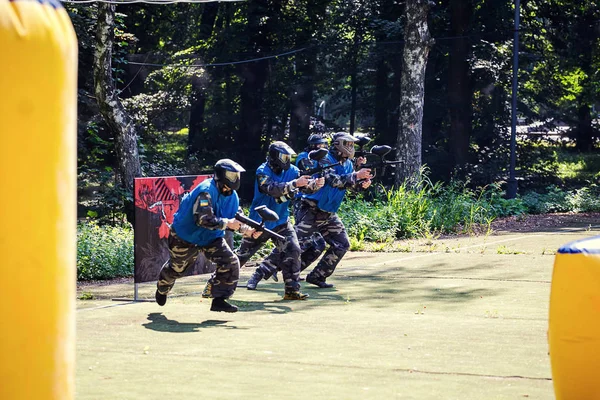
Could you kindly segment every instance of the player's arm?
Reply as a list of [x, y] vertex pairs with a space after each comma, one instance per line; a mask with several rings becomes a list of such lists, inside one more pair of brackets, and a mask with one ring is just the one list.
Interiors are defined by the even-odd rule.
[[261, 175], [257, 175], [257, 179], [259, 191], [268, 195], [276, 199], [277, 202], [281, 203], [293, 199], [296, 194], [298, 190], [296, 186], [299, 179], [295, 179], [291, 181], [287, 182], [277, 182], [267, 175]]
[[209, 193], [205, 192], [201, 192], [198, 196], [193, 207], [193, 214], [196, 225], [203, 228], [211, 230], [225, 230], [231, 219], [226, 218], [220, 218], [215, 215], [212, 206], [212, 201]]

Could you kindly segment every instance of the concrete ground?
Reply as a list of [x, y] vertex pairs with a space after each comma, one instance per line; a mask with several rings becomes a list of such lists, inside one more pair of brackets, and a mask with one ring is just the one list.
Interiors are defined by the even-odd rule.
[[[554, 399], [547, 343], [548, 309], [554, 253], [564, 243], [600, 234], [600, 226], [574, 225], [530, 233], [503, 233], [486, 236], [406, 241], [399, 246], [406, 252], [386, 253], [348, 253], [330, 280], [337, 286], [333, 289], [317, 289], [303, 283], [303, 290], [312, 296], [306, 301], [282, 301], [283, 283], [261, 282], [255, 292], [240, 286], [232, 300], [241, 310], [235, 314], [209, 312], [210, 301], [200, 297], [206, 276], [185, 278], [178, 281], [165, 307], [149, 302], [114, 301], [110, 299], [133, 296], [133, 284], [86, 286], [78, 293], [95, 299], [77, 301], [77, 399], [310, 399]], [[153, 299], [154, 284], [143, 284], [139, 291], [141, 298]], [[242, 269], [242, 285], [253, 270]]]

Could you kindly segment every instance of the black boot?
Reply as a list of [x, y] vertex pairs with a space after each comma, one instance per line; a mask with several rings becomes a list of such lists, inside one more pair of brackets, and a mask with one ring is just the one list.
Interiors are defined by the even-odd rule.
[[166, 303], [167, 299], [167, 295], [165, 294], [161, 294], [157, 289], [155, 294], [155, 298], [156, 302], [159, 306], [164, 306]]
[[288, 290], [286, 289], [283, 299], [284, 300], [305, 300], [310, 296], [307, 294], [299, 292], [301, 291]]
[[225, 311], [223, 312], [234, 313], [238, 311], [238, 307], [237, 307], [226, 302], [226, 299], [222, 297], [218, 297], [220, 298], [214, 298], [212, 302], [210, 310], [213, 311], [220, 312]]
[[245, 287], [249, 290], [255, 290], [259, 282], [263, 279], [264, 275], [264, 273], [258, 268], [257, 268], [248, 281]]
[[320, 288], [333, 288], [334, 286], [333, 284], [329, 284], [325, 282], [325, 278], [315, 276], [311, 273], [306, 276], [306, 282], [309, 283], [313, 284], [319, 287]]

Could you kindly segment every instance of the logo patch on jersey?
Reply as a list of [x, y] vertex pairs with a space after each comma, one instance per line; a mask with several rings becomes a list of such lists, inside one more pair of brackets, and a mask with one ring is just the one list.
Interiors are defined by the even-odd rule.
[[200, 206], [203, 207], [208, 207], [209, 205], [209, 200], [207, 199], [200, 199]]
[[263, 185], [268, 179], [268, 176], [264, 175], [260, 175], [258, 178], [259, 185]]

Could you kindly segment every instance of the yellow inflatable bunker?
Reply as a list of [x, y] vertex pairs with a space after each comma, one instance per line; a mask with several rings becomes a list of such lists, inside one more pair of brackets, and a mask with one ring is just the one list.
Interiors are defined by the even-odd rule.
[[600, 236], [570, 243], [560, 248], [556, 253], [551, 288], [548, 337], [553, 380], [557, 400], [591, 400], [600, 399]]
[[68, 14], [57, 0], [0, 0], [0, 271], [1, 275], [0, 306], [0, 400], [44, 400], [48, 399], [65, 400], [74, 398], [76, 250], [76, 160], [77, 40]]

